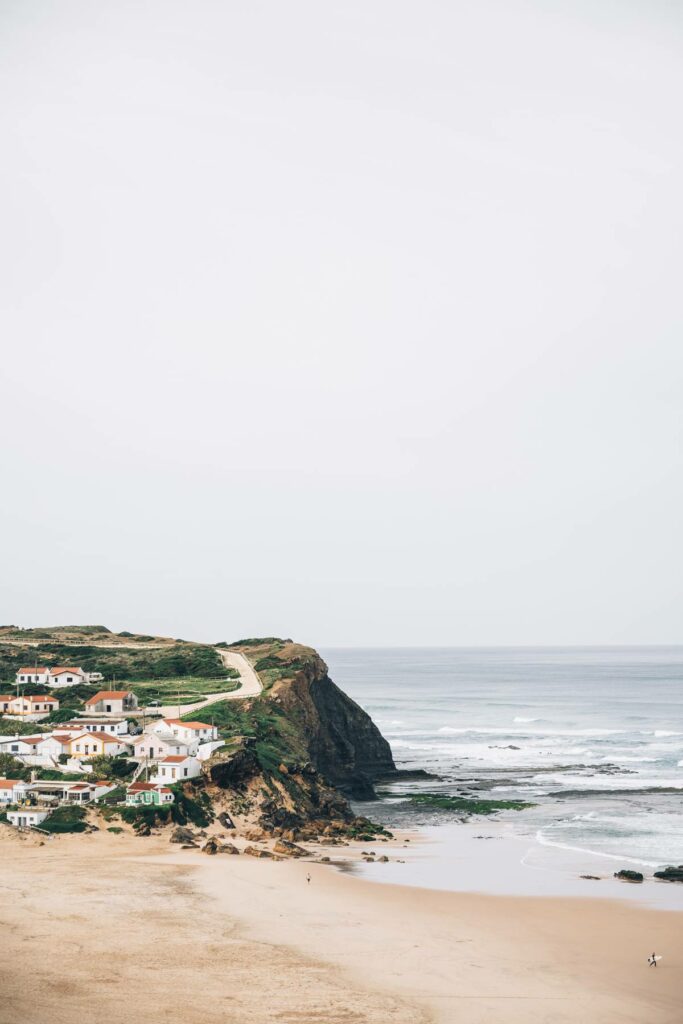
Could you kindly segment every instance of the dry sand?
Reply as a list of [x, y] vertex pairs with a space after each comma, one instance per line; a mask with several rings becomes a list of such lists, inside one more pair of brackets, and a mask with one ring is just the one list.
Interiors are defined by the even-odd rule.
[[[345, 875], [328, 866], [297, 862], [274, 862], [234, 856], [211, 857], [169, 846], [166, 837], [138, 838], [105, 834], [60, 837], [43, 845], [3, 829], [0, 833], [0, 1024], [71, 1024], [85, 1020], [138, 1024], [223, 1022], [230, 1024], [422, 1024], [428, 1022], [539, 1024], [680, 1024], [683, 1020], [683, 915], [631, 907], [618, 902], [489, 897], [377, 885]], [[645, 958], [654, 949], [666, 955], [658, 968], [650, 970]]]

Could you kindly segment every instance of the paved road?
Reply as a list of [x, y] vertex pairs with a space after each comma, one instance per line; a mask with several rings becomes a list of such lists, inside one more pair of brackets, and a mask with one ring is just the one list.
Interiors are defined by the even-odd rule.
[[162, 717], [181, 717], [221, 701], [240, 699], [256, 696], [262, 691], [262, 683], [251, 665], [244, 656], [239, 653], [216, 648], [225, 666], [237, 670], [240, 675], [240, 689], [209, 695], [199, 702], [182, 705], [177, 704], [151, 708], [156, 713], [161, 713]]

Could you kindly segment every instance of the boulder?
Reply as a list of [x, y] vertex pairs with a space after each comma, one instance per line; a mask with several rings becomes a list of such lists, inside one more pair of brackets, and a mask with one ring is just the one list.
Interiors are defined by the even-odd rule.
[[237, 855], [241, 852], [234, 844], [230, 843], [223, 843], [218, 846], [217, 853], [220, 854]]
[[614, 873], [614, 877], [628, 882], [637, 883], [641, 883], [645, 880], [643, 874], [639, 872], [627, 869], [623, 869]]
[[169, 841], [172, 843], [193, 843], [196, 838], [195, 833], [189, 828], [182, 826], [177, 826], [171, 834]]
[[654, 872], [654, 877], [660, 880], [675, 882], [683, 882], [683, 865], [676, 866], [668, 866], [663, 870]]
[[213, 838], [209, 838], [202, 848], [202, 852], [208, 855], [214, 855], [218, 852], [219, 842]]
[[264, 849], [260, 849], [252, 846], [248, 846], [243, 850], [244, 854], [258, 858], [272, 858], [273, 854], [269, 851]]
[[294, 858], [309, 856], [308, 851], [295, 843], [285, 839], [278, 839], [274, 845], [273, 850], [275, 854], [279, 854], [285, 856], [296, 857]]
[[262, 828], [252, 827], [245, 830], [243, 834], [246, 839], [251, 842], [260, 841], [268, 837], [266, 833]]
[[194, 843], [183, 844], [180, 849], [200, 849], [199, 844], [192, 842]]
[[227, 812], [223, 811], [218, 816], [218, 820], [221, 825], [227, 830], [231, 830], [235, 828], [233, 820]]
[[385, 855], [383, 855], [377, 858], [377, 862], [385, 863], [389, 862], [389, 858]]

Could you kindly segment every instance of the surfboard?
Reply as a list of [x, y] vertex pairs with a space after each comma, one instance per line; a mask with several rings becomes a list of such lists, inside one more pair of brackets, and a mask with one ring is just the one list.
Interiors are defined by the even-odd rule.
[[648, 957], [647, 960], [648, 963], [651, 963], [654, 958], [654, 961], [659, 961], [663, 958], [662, 955], [658, 955], [653, 958], [654, 957]]

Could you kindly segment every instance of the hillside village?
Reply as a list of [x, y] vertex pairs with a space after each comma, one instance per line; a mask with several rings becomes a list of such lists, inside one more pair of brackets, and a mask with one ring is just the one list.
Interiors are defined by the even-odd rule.
[[[33, 769], [30, 780], [0, 777], [0, 808], [5, 811], [7, 822], [20, 827], [36, 827], [47, 821], [58, 806], [99, 802], [114, 795], [128, 806], [140, 804], [167, 805], [174, 802], [173, 784], [198, 777], [202, 762], [225, 744], [218, 737], [218, 728], [208, 722], [159, 717], [157, 711], [140, 708], [137, 696], [133, 690], [101, 690], [85, 701], [83, 712], [34, 735], [0, 735], [0, 751], [27, 768], [47, 770], [47, 774], [63, 774], [64, 780], [37, 778], [38, 772]], [[60, 709], [60, 700], [52, 695], [13, 696], [0, 694], [0, 712], [5, 721], [42, 722], [56, 716]], [[16, 675], [17, 689], [26, 684], [50, 687], [57, 678], [57, 689], [102, 677], [100, 673], [86, 673], [77, 668], [48, 669], [41, 666], [33, 669], [20, 668]], [[117, 760], [126, 785], [96, 778], [101, 759]], [[66, 778], [72, 774], [82, 774], [83, 782]]]
[[[388, 746], [367, 716], [330, 682], [323, 662], [311, 648], [271, 638], [210, 646], [128, 634], [112, 634], [103, 627], [68, 627], [52, 630], [17, 631], [15, 627], [0, 627], [0, 672], [12, 667], [14, 682], [0, 685], [0, 826], [39, 835], [102, 830], [118, 833], [127, 828], [142, 836], [165, 826], [225, 827], [247, 839], [276, 840], [288, 855], [303, 855], [294, 840], [337, 845], [356, 835], [370, 843], [386, 831], [357, 816], [339, 789], [373, 792], [366, 766], [376, 760], [376, 773], [394, 770]], [[323, 716], [311, 696], [322, 685], [329, 703]], [[237, 852], [226, 843], [223, 848], [206, 852]], [[44, 657], [25, 658], [34, 649]], [[271, 855], [262, 846], [255, 855]], [[79, 660], [63, 659], [71, 651]]]

